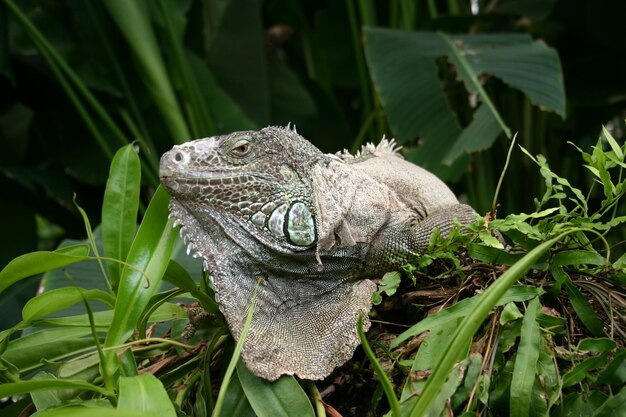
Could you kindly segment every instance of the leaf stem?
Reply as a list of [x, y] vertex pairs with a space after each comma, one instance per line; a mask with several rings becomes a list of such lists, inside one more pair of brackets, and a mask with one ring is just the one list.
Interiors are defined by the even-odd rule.
[[365, 353], [377, 374], [380, 383], [384, 391], [390, 406], [393, 417], [400, 417], [401, 413], [399, 403], [394, 391], [392, 384], [377, 359], [370, 346], [365, 335], [362, 322], [362, 316], [360, 316], [358, 322], [358, 331], [363, 349]]

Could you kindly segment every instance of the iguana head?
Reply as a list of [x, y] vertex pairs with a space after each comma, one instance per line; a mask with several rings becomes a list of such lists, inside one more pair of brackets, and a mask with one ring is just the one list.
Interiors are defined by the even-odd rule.
[[291, 129], [269, 127], [258, 131], [245, 131], [197, 140], [176, 146], [161, 157], [160, 180], [171, 196], [196, 218], [202, 217], [208, 209], [226, 212], [253, 227], [274, 243], [293, 249], [311, 247], [316, 241], [315, 221], [312, 211], [311, 192], [306, 173], [310, 166], [323, 154]]

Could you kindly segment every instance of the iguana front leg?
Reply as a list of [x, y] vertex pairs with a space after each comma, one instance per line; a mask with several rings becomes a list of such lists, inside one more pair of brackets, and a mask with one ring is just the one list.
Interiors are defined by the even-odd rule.
[[438, 228], [443, 236], [447, 237], [456, 224], [455, 219], [462, 225], [474, 222], [476, 218], [476, 213], [469, 205], [458, 204], [433, 212], [421, 220], [415, 213], [407, 214], [407, 210], [392, 215], [389, 221], [379, 232], [372, 242], [371, 247], [367, 255], [365, 269], [368, 274], [379, 275], [399, 267], [410, 261], [412, 256], [422, 252], [428, 247], [430, 236], [434, 229]]

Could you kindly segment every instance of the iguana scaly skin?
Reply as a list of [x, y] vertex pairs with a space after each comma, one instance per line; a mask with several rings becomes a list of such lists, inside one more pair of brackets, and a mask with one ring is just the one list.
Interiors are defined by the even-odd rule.
[[243, 359], [252, 373], [273, 381], [283, 374], [294, 374], [307, 379], [322, 379], [350, 358], [359, 342], [356, 323], [362, 314], [365, 328], [369, 328], [367, 317], [376, 286], [370, 279], [400, 266], [426, 247], [432, 230], [437, 226], [445, 236], [454, 226], [455, 217], [462, 225], [474, 221], [475, 213], [471, 207], [459, 203], [447, 186], [432, 174], [402, 159], [392, 141], [383, 140], [378, 146], [367, 144], [355, 157], [345, 152], [334, 155], [324, 154], [290, 128], [269, 127], [258, 131], [246, 131], [202, 139], [176, 146], [161, 157], [160, 180], [171, 196], [170, 213], [182, 226], [180, 232], [193, 252], [204, 259], [204, 267], [211, 275], [217, 300], [235, 338], [239, 338], [255, 287], [260, 280], [251, 327], [244, 344]]

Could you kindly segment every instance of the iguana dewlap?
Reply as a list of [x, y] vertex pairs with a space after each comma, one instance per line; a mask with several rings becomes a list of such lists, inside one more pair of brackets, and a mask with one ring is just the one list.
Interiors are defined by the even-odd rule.
[[370, 279], [399, 267], [427, 246], [430, 233], [436, 226], [446, 235], [454, 226], [455, 217], [462, 225], [476, 220], [473, 208], [460, 203], [445, 184], [429, 172], [404, 160], [397, 152], [392, 141], [383, 140], [378, 146], [366, 145], [356, 157], [346, 152], [334, 155], [324, 154], [290, 128], [269, 127], [258, 131], [246, 131], [202, 139], [176, 146], [161, 157], [160, 180], [171, 196], [170, 212], [182, 226], [180, 232], [195, 253], [204, 259], [204, 267], [211, 275], [217, 300], [235, 338], [239, 338], [254, 289], [260, 280], [252, 324], [244, 345], [243, 358], [248, 368], [257, 375], [273, 381], [283, 374], [294, 374], [307, 379], [321, 379], [348, 360], [359, 343], [357, 320], [363, 314], [365, 329], [369, 328], [367, 317], [376, 286]]

